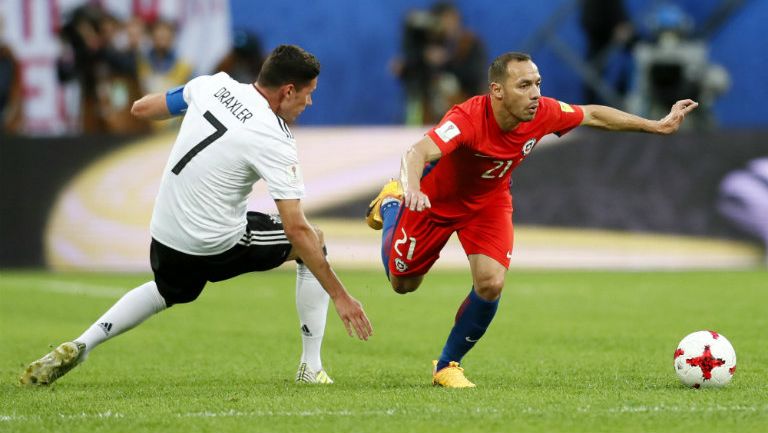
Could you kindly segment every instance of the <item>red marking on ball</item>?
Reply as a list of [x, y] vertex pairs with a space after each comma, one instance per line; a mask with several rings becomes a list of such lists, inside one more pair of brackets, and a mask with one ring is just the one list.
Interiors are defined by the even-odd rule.
[[692, 358], [686, 359], [686, 363], [692, 366], [697, 366], [701, 369], [704, 380], [709, 380], [712, 376], [711, 372], [715, 368], [724, 365], [726, 361], [712, 356], [709, 345], [705, 345], [704, 350], [701, 356]]

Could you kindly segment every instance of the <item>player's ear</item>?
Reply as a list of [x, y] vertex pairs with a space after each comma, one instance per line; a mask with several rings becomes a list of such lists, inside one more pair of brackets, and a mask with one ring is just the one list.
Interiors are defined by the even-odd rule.
[[280, 91], [281, 95], [285, 98], [292, 96], [296, 91], [295, 85], [293, 83], [289, 83], [282, 86], [281, 85]]
[[492, 97], [499, 99], [503, 99], [503, 91], [502, 87], [499, 83], [495, 82], [491, 82], [489, 86], [490, 93]]

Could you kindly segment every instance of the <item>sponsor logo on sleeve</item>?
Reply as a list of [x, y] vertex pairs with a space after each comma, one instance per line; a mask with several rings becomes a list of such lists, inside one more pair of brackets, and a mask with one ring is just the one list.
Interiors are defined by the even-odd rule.
[[288, 182], [292, 185], [299, 185], [302, 181], [302, 177], [300, 167], [297, 163], [286, 167], [287, 178]]
[[442, 141], [447, 143], [452, 139], [460, 134], [461, 132], [457, 125], [451, 121], [446, 121], [446, 122], [434, 130], [436, 134]]
[[562, 112], [571, 113], [575, 112], [575, 111], [572, 106], [566, 103], [559, 101], [558, 102], [559, 104]]

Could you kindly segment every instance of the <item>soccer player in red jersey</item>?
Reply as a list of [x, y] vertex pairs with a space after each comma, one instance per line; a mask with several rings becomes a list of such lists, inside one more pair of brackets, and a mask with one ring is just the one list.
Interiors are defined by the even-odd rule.
[[387, 183], [368, 209], [367, 222], [373, 229], [382, 229], [382, 259], [392, 286], [397, 293], [404, 294], [416, 290], [451, 235], [456, 232], [470, 263], [473, 287], [458, 310], [455, 322], [439, 359], [434, 361], [433, 384], [451, 388], [475, 387], [465, 376], [460, 364], [463, 357], [483, 335], [495, 315], [511, 257], [513, 242], [512, 203], [509, 185], [512, 171], [528, 156], [543, 136], [552, 133], [562, 135], [581, 125], [616, 131], [635, 131], [670, 135], [677, 131], [684, 119], [698, 104], [690, 99], [675, 102], [667, 116], [660, 120], [649, 120], [610, 107], [598, 105], [572, 105], [541, 95], [541, 75], [528, 54], [512, 52], [497, 57], [489, 68], [489, 94], [477, 96], [451, 108], [441, 121], [420, 140], [409, 148], [402, 159], [400, 179]]

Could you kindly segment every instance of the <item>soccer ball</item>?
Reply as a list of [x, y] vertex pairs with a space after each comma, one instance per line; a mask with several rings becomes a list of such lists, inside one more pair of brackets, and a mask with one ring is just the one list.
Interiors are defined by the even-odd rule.
[[688, 335], [682, 339], [674, 353], [674, 369], [683, 384], [694, 388], [705, 387], [721, 387], [730, 382], [736, 370], [736, 356], [733, 346], [724, 336], [713, 331], [698, 331]]

